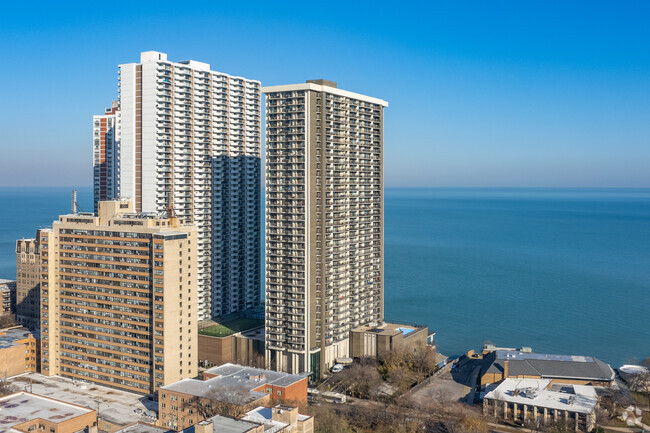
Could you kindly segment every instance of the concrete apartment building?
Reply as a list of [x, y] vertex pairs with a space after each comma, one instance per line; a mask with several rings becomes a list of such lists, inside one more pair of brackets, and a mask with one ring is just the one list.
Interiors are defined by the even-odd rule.
[[195, 61], [170, 62], [164, 53], [151, 51], [141, 53], [141, 62], [119, 65], [119, 109], [117, 113], [118, 169], [119, 197], [132, 199], [136, 212], [160, 212], [168, 210], [181, 221], [194, 223], [198, 228], [198, 302], [200, 320], [238, 313], [261, 307], [260, 259], [261, 103], [260, 82], [212, 71], [209, 64]]
[[266, 319], [266, 360], [269, 368], [295, 373], [313, 372], [317, 377], [339, 357], [349, 357], [349, 331], [363, 325], [380, 323], [383, 317], [383, 110], [388, 104], [382, 100], [338, 89], [335, 83], [325, 80], [314, 80], [301, 84], [266, 87], [261, 90], [266, 94], [266, 285], [265, 309]]
[[73, 214], [60, 216], [50, 229], [40, 231], [38, 240], [41, 253], [42, 374], [79, 379], [142, 394], [154, 393], [161, 387], [197, 374], [197, 236], [195, 227], [154, 213], [134, 213], [132, 200], [113, 200], [99, 203], [98, 214]]
[[119, 101], [113, 101], [111, 107], [106, 109], [104, 115], [97, 115], [93, 116], [93, 160], [94, 212], [97, 213], [99, 202], [118, 198], [118, 150], [116, 132], [117, 113], [119, 105]]
[[5, 315], [10, 315], [15, 314], [16, 306], [16, 280], [10, 280], [0, 279], [0, 316]]
[[37, 371], [38, 355], [37, 341], [33, 334], [26, 328], [19, 326], [4, 329], [0, 329], [0, 380], [23, 374]]
[[21, 239], [16, 241], [16, 322], [21, 325], [33, 330], [38, 330], [40, 326], [40, 283], [39, 260], [39, 247], [37, 239]]

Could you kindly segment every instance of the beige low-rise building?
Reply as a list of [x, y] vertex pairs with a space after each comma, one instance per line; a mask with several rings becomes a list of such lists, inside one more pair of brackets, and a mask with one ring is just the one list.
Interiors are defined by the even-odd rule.
[[37, 341], [33, 334], [27, 329], [21, 326], [0, 329], [0, 380], [18, 375], [37, 371], [38, 354], [37, 345]]
[[555, 426], [587, 432], [592, 431], [596, 421], [595, 410], [598, 404], [598, 396], [593, 386], [557, 382], [549, 379], [516, 379], [508, 378], [485, 394], [483, 401], [483, 410], [484, 414], [538, 427], [547, 426]]
[[350, 354], [352, 358], [357, 358], [370, 357], [374, 358], [382, 356], [382, 354], [399, 349], [406, 349], [410, 351], [425, 350], [431, 350], [433, 342], [433, 334], [429, 334], [428, 327], [417, 325], [409, 325], [383, 322], [378, 326], [368, 325], [359, 327], [350, 331]]
[[58, 433], [97, 432], [97, 415], [95, 410], [27, 392], [20, 392], [0, 398], [0, 432], [14, 432], [33, 433], [37, 432]]
[[196, 228], [172, 217], [150, 213], [135, 213], [132, 202], [125, 200], [99, 202], [98, 214], [73, 214], [60, 216], [50, 229], [39, 231], [41, 275], [41, 309], [42, 373], [79, 379], [138, 393], [155, 393], [160, 387], [197, 375], [197, 253]]

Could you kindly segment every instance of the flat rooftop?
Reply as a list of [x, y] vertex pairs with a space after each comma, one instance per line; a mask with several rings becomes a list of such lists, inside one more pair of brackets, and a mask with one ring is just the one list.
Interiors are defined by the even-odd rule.
[[248, 337], [249, 331], [261, 328], [261, 338], [264, 338], [263, 332], [264, 320], [252, 318], [239, 318], [221, 322], [219, 323], [212, 321], [202, 321], [199, 325], [199, 335], [202, 335], [218, 337], [226, 337], [240, 332], [244, 335]]
[[149, 400], [140, 394], [132, 393], [91, 383], [55, 376], [44, 376], [40, 374], [33, 373], [19, 376], [8, 379], [9, 383], [23, 390], [33, 389], [33, 393], [56, 400], [62, 400], [83, 407], [95, 410], [99, 402], [99, 418], [104, 419], [119, 425], [125, 425], [140, 421], [151, 422], [151, 418], [134, 412], [134, 408], [144, 412], [150, 410], [157, 411], [159, 403]]
[[586, 385], [561, 384], [557, 383], [551, 385], [551, 379], [517, 379], [507, 378], [495, 388], [486, 394], [484, 398], [513, 403], [529, 405], [545, 408], [563, 410], [585, 414], [591, 414], [599, 401], [594, 387]]
[[0, 285], [16, 283], [16, 280], [12, 280], [4, 279], [0, 278]]
[[273, 433], [284, 430], [289, 425], [282, 422], [272, 420], [272, 409], [264, 407], [259, 407], [246, 413], [242, 419], [264, 425], [264, 433]]
[[5, 349], [14, 346], [18, 345], [17, 341], [22, 340], [29, 337], [34, 335], [26, 328], [22, 327], [18, 327], [14, 328], [0, 329], [0, 349]]
[[137, 422], [126, 426], [112, 433], [166, 433], [170, 430], [163, 427], [159, 427], [149, 423]]
[[367, 325], [361, 326], [353, 330], [353, 332], [363, 332], [372, 333], [380, 335], [386, 335], [390, 336], [397, 335], [401, 333], [406, 337], [413, 332], [417, 330], [424, 329], [426, 326], [410, 325], [405, 325], [403, 324], [391, 323], [386, 322], [379, 326], [375, 326]]
[[77, 417], [83, 415], [94, 412], [94, 410], [72, 404], [25, 392], [20, 392], [4, 397], [0, 397], [0, 432], [9, 432], [13, 426], [32, 420], [39, 418], [56, 423], [60, 423]]
[[162, 389], [190, 395], [218, 400], [220, 395], [235, 391], [246, 390], [250, 393], [246, 396], [238, 396], [242, 404], [251, 403], [267, 394], [253, 390], [265, 385], [272, 385], [285, 387], [306, 379], [300, 376], [228, 363], [205, 371], [204, 374], [210, 374], [218, 376], [204, 381], [193, 379], [187, 379], [162, 387]]
[[[251, 422], [247, 420], [238, 420], [218, 415], [198, 423], [203, 425], [212, 423], [213, 433], [246, 433], [251, 431], [260, 426], [259, 423]], [[193, 426], [183, 430], [183, 433], [195, 433], [195, 427]], [[264, 433], [269, 433], [266, 429]]]

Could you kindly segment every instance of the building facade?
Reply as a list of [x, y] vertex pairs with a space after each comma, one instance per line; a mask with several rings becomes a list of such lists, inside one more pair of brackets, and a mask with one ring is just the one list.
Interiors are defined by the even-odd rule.
[[266, 360], [269, 368], [295, 373], [310, 371], [319, 375], [339, 357], [349, 357], [349, 331], [360, 326], [383, 320], [383, 110], [388, 104], [382, 100], [338, 89], [335, 82], [315, 80], [303, 84], [268, 87], [261, 89], [266, 95], [266, 242], [265, 249], [266, 271], [265, 298], [266, 330]]
[[51, 229], [41, 230], [38, 241], [41, 248], [41, 369], [43, 375], [56, 375], [95, 382], [99, 384], [139, 393], [155, 393], [160, 387], [197, 374], [197, 244], [196, 227], [156, 214], [134, 213], [131, 200], [113, 200], [99, 203], [98, 214], [74, 214], [60, 216]]
[[39, 304], [40, 294], [39, 247], [37, 239], [22, 239], [16, 241], [16, 323], [26, 327], [31, 330], [38, 330], [40, 327], [40, 308]]
[[119, 192], [121, 197], [133, 199], [137, 212], [159, 212], [169, 210], [180, 220], [196, 224], [198, 228], [198, 256], [199, 320], [237, 313], [260, 307], [260, 282], [261, 265], [260, 254], [261, 108], [260, 82], [211, 71], [210, 65], [192, 60], [177, 63], [168, 61], [165, 53], [143, 52], [140, 63], [122, 64], [119, 68], [120, 108], [118, 113], [119, 169]]
[[15, 314], [16, 306], [16, 280], [8, 280], [0, 279], [0, 316], [5, 315], [11, 315]]
[[116, 133], [116, 125], [118, 106], [118, 101], [113, 101], [111, 107], [106, 109], [104, 115], [97, 115], [93, 116], [93, 170], [94, 184], [94, 212], [98, 212], [98, 203], [101, 201], [111, 200], [119, 197], [118, 178], [118, 149]]
[[3, 379], [18, 375], [37, 371], [38, 356], [37, 341], [32, 333], [24, 327], [19, 326], [4, 329], [0, 329], [0, 378]]
[[539, 428], [546, 428], [550, 431], [574, 431], [592, 432], [596, 423], [596, 410], [599, 399], [596, 391], [593, 386], [567, 383], [556, 383], [550, 380], [538, 379], [515, 379], [507, 378], [495, 388], [486, 393], [483, 399], [483, 414], [512, 421], [518, 424], [533, 426]]
[[160, 391], [159, 410], [160, 424], [177, 430], [181, 430], [196, 424], [215, 414], [234, 416], [239, 416], [260, 406], [268, 407], [278, 403], [293, 404], [307, 404], [308, 378], [290, 374], [231, 364], [226, 364], [204, 371], [203, 380], [187, 379], [165, 386]]

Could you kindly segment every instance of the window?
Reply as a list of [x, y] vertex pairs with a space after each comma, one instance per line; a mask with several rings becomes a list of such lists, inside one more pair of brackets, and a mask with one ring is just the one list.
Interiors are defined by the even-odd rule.
[[282, 395], [282, 391], [280, 390], [278, 390], [277, 393], [278, 396], [281, 396]]

